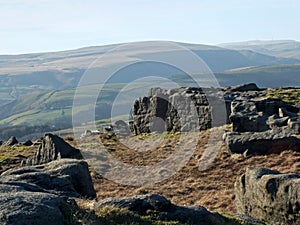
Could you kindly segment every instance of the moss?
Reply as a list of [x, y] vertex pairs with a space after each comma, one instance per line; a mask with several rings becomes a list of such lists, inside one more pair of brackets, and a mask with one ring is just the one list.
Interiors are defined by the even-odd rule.
[[221, 212], [217, 212], [224, 217], [226, 221], [226, 225], [256, 225], [248, 221], [244, 220], [241, 218], [236, 217], [230, 214]]
[[300, 105], [300, 88], [289, 88], [291, 89], [285, 88], [281, 88], [277, 89], [268, 89], [267, 94], [268, 97], [279, 98], [288, 103], [296, 105]]
[[153, 213], [149, 213], [149, 215], [143, 216], [136, 214], [132, 212], [127, 209], [107, 206], [102, 207], [95, 212], [86, 208], [79, 205], [81, 207], [79, 210], [71, 212], [68, 216], [68, 225], [91, 224], [117, 225], [185, 225], [175, 221], [174, 222], [166, 221], [161, 221], [156, 219], [151, 215], [155, 215]]

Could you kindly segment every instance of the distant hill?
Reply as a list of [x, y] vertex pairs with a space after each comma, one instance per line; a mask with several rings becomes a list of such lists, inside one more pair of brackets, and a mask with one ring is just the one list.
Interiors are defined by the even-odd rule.
[[300, 42], [295, 41], [291, 40], [279, 40], [275, 41], [249, 41], [243, 42], [227, 43], [221, 44], [218, 46], [234, 50], [248, 50], [263, 54], [272, 56], [277, 57], [291, 58], [300, 59]]
[[[0, 85], [8, 87], [38, 85], [54, 90], [75, 87], [84, 72], [91, 64], [95, 60], [106, 52], [121, 45], [110, 45], [106, 46], [90, 47], [67, 51], [47, 53], [43, 53], [16, 55], [0, 55]], [[254, 66], [276, 65], [281, 64], [293, 64], [300, 63], [300, 59], [288, 58], [267, 55], [262, 53], [251, 50], [232, 50], [214, 46], [179, 43], [190, 49], [196, 54], [204, 60], [213, 72], [222, 72], [226, 70], [243, 67]], [[164, 51], [158, 47], [149, 52], [142, 49], [135, 49], [131, 48], [124, 50], [130, 58], [125, 58], [114, 56], [110, 62], [110, 65], [121, 63], [125, 61], [132, 61], [135, 59], [143, 59], [152, 54], [164, 54]], [[125, 79], [121, 82], [131, 81], [131, 70], [129, 69], [127, 74], [124, 74]], [[160, 69], [158, 65], [154, 71]]]
[[[111, 45], [107, 46], [90, 47], [67, 51], [18, 55], [0, 55], [0, 131], [13, 126], [41, 126], [46, 125], [52, 129], [70, 128], [72, 124], [72, 107], [75, 89], [84, 72], [88, 69], [92, 62], [100, 57], [106, 52], [120, 45]], [[251, 42], [247, 43], [258, 48], [244, 48], [244, 43], [225, 44], [221, 47], [215, 46], [179, 43], [183, 46], [188, 48], [204, 60], [214, 73], [221, 86], [228, 86], [254, 82], [261, 87], [300, 86], [300, 48], [293, 49], [291, 45], [300, 43], [289, 41], [281, 41], [277, 42]], [[168, 78], [185, 86], [193, 86], [194, 84], [184, 72], [173, 66], [152, 62], [138, 63], [116, 72], [114, 76], [110, 79], [103, 92], [104, 97], [98, 99], [96, 109], [96, 119], [100, 120], [111, 117], [111, 105], [119, 90], [127, 84], [143, 76], [156, 76]], [[119, 63], [130, 62], [136, 59], [146, 59], [153, 54], [170, 54], [170, 52], [163, 51], [159, 47], [149, 50], [128, 48], [121, 50], [126, 52], [127, 58], [114, 55], [104, 68], [97, 68], [94, 72], [98, 74], [105, 73], [108, 67]], [[87, 90], [100, 88], [96, 85], [92, 83], [86, 85]], [[83, 105], [81, 113], [89, 113], [90, 108]], [[162, 84], [158, 82], [157, 86]]]

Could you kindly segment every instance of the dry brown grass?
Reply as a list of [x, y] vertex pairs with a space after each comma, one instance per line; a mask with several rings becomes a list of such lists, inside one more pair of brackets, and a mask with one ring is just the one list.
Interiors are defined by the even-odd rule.
[[[223, 144], [216, 158], [210, 168], [204, 171], [199, 171], [199, 161], [201, 157], [208, 139], [209, 131], [203, 131], [198, 138], [197, 148], [190, 160], [189, 163], [173, 176], [168, 179], [156, 184], [137, 187], [123, 185], [115, 183], [93, 173], [94, 186], [97, 192], [97, 199], [103, 199], [109, 197], [120, 197], [131, 196], [139, 194], [154, 193], [162, 194], [176, 204], [187, 205], [201, 205], [211, 210], [233, 213], [236, 211], [234, 201], [234, 183], [237, 177], [241, 175], [249, 167], [264, 167], [277, 170], [284, 173], [300, 173], [300, 153], [295, 152], [288, 149], [280, 154], [276, 154], [265, 156], [253, 156], [245, 159], [242, 155], [230, 155]], [[152, 164], [161, 160], [168, 156], [173, 149], [173, 145], [177, 142], [176, 138], [166, 138], [161, 145], [151, 151], [136, 152], [131, 150], [117, 141], [112, 139], [108, 140], [103, 139], [103, 142], [108, 144], [111, 154], [120, 160], [136, 165], [147, 165]]]
[[18, 167], [19, 167], [22, 160], [27, 158], [31, 155], [35, 153], [39, 146], [25, 146], [18, 144], [19, 145], [9, 146], [0, 146], [0, 174], [4, 171], [11, 168]]
[[[193, 155], [187, 164], [178, 172], [173, 176], [156, 184], [141, 186], [132, 186], [122, 185], [106, 179], [91, 169], [98, 200], [110, 197], [120, 197], [131, 196], [139, 194], [156, 193], [164, 195], [174, 203], [184, 205], [201, 205], [211, 210], [214, 210], [231, 213], [235, 213], [234, 194], [234, 183], [237, 177], [241, 175], [249, 167], [264, 167], [277, 170], [284, 173], [300, 173], [300, 153], [292, 151], [288, 149], [279, 154], [275, 154], [266, 156], [253, 156], [245, 159], [242, 155], [230, 155], [223, 144], [217, 156], [209, 168], [204, 171], [199, 171], [199, 162], [208, 140], [210, 133], [209, 131], [202, 131], [198, 135], [184, 137], [190, 142], [198, 141], [197, 147]], [[115, 137], [108, 139], [102, 136], [100, 137], [110, 153], [116, 158], [121, 161], [135, 165], [152, 165], [166, 158], [174, 151], [174, 147], [178, 142], [178, 137], [167, 135], [163, 137], [156, 134], [156, 136], [145, 136], [133, 137], [127, 142], [121, 142]], [[37, 150], [39, 146], [33, 146], [29, 147], [21, 146], [11, 146], [13, 147], [2, 146], [0, 149], [0, 162], [1, 172], [9, 168], [19, 166], [21, 160], [32, 154]], [[99, 141], [99, 137], [92, 136], [86, 139], [86, 145], [96, 149], [98, 147], [92, 142]], [[143, 151], [139, 151], [140, 142], [142, 142], [144, 147]], [[75, 146], [75, 141], [68, 141]]]

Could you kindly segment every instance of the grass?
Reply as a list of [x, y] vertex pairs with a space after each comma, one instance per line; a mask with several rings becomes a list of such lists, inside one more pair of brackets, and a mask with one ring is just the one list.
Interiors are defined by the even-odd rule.
[[18, 167], [23, 159], [25, 159], [35, 153], [38, 148], [38, 146], [27, 146], [19, 145], [16, 145], [12, 146], [0, 146], [0, 173], [10, 168]]
[[[248, 166], [252, 166], [267, 167], [271, 169], [276, 169], [282, 172], [300, 172], [300, 153], [293, 152], [288, 150], [283, 152], [279, 155], [263, 156], [254, 156], [246, 158], [240, 155], [230, 155], [223, 146], [220, 151], [216, 159], [208, 170], [200, 172], [198, 168], [199, 162], [211, 131], [203, 131], [197, 134], [181, 136], [185, 141], [196, 142], [198, 143], [193, 155], [187, 164], [177, 173], [173, 176], [156, 184], [151, 184], [143, 186], [128, 186], [119, 184], [104, 178], [91, 168], [91, 172], [98, 199], [102, 199], [108, 197], [122, 197], [140, 194], [155, 193], [162, 194], [176, 204], [183, 205], [201, 205], [211, 210], [216, 210], [221, 212], [228, 220], [228, 224], [233, 225], [249, 225], [243, 221], [231, 216], [230, 213], [235, 213], [233, 185], [237, 177], [243, 173]], [[141, 152], [131, 150], [140, 146], [139, 139], [132, 139], [133, 143], [128, 142], [132, 148], [128, 148], [118, 137], [113, 137], [109, 139], [103, 139], [104, 145], [111, 149], [110, 153], [116, 158], [133, 165], [138, 165], [142, 166], [156, 163], [167, 157], [174, 149], [178, 140], [178, 134], [172, 135], [155, 134], [154, 136], [148, 135], [146, 139], [141, 140], [145, 148]], [[137, 224], [154, 225], [168, 225], [182, 224], [177, 221], [170, 222], [160, 221], [155, 218], [155, 212], [149, 211], [147, 215], [142, 216], [129, 211], [129, 210], [112, 207], [103, 207], [96, 211], [92, 211], [91, 202], [87, 200], [77, 200], [80, 211], [74, 211], [70, 217], [70, 224], [74, 225], [81, 224], [116, 224], [133, 225]], [[1, 171], [18, 166], [21, 159], [32, 154], [37, 150], [38, 146], [25, 147], [27, 146], [15, 145], [17, 146], [0, 146], [0, 159]], [[86, 145], [93, 149], [97, 148], [97, 145], [93, 145], [93, 141], [99, 141], [99, 136], [88, 137]], [[70, 136], [65, 138], [70, 144], [75, 145], [77, 140]], [[17, 158], [19, 161], [15, 162], [7, 160]]]
[[[92, 176], [98, 199], [103, 199], [109, 197], [126, 197], [141, 194], [155, 193], [163, 195], [176, 204], [185, 205], [201, 205], [210, 210], [216, 210], [228, 213], [236, 213], [235, 204], [234, 184], [237, 178], [243, 174], [248, 167], [264, 167], [286, 173], [300, 173], [300, 153], [289, 150], [288, 148], [280, 154], [274, 154], [267, 156], [254, 156], [245, 158], [241, 155], [230, 155], [223, 144], [216, 158], [207, 170], [203, 171], [199, 171], [199, 162], [206, 148], [206, 145], [210, 134], [209, 131], [201, 131], [198, 136], [190, 136], [182, 137], [186, 143], [197, 143], [194, 153], [187, 164], [173, 176], [158, 183], [139, 186], [128, 186], [116, 183], [96, 174]], [[133, 138], [128, 138], [131, 140], [123, 141], [103, 140], [104, 146], [107, 141], [107, 148], [111, 155], [122, 162], [140, 166], [153, 165], [161, 161], [173, 153], [177, 142], [177, 138], [170, 138], [160, 139], [148, 137], [141, 140]], [[92, 139], [87, 142], [91, 143]]]
[[[73, 215], [73, 220], [80, 224], [95, 224], [116, 225], [114, 224], [123, 225], [189, 225], [189, 223], [183, 223], [176, 221], [164, 221], [157, 219], [156, 212], [153, 210], [148, 210], [145, 215], [140, 215], [129, 210], [125, 208], [121, 208], [110, 206], [104, 206], [99, 208], [95, 211], [91, 210], [91, 206], [87, 200], [76, 200], [79, 207], [79, 211], [75, 212]], [[226, 222], [227, 223], [223, 225], [251, 225], [251, 224], [239, 218], [237, 218], [229, 214], [223, 213], [218, 213], [223, 216], [223, 217]]]
[[296, 105], [300, 105], [300, 88], [281, 88], [277, 89], [268, 89], [267, 92], [267, 96], [277, 98], [279, 98], [286, 102]]

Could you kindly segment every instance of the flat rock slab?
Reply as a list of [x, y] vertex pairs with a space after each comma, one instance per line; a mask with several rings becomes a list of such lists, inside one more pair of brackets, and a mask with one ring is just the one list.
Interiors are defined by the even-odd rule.
[[290, 135], [291, 134], [286, 133], [281, 130], [269, 130], [264, 132], [248, 132], [240, 133], [234, 132], [226, 133], [224, 137], [225, 144], [230, 153], [234, 153], [243, 154], [246, 150], [248, 155], [255, 154], [262, 155], [275, 153], [276, 154], [281, 152], [285, 150], [291, 150], [300, 151], [300, 139]]

